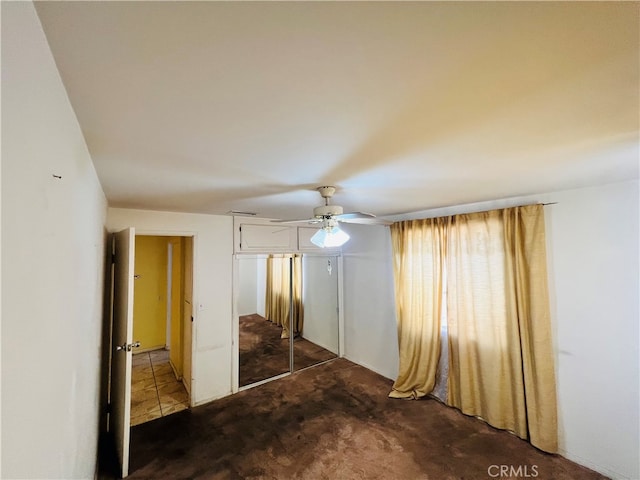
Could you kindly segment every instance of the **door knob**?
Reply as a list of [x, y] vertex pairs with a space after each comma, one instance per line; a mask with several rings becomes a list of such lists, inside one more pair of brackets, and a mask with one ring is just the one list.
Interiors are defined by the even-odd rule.
[[132, 348], [136, 348], [140, 347], [140, 342], [138, 341], [133, 342], [135, 343], [118, 345], [115, 348], [116, 351], [123, 351], [128, 352], [132, 351]]

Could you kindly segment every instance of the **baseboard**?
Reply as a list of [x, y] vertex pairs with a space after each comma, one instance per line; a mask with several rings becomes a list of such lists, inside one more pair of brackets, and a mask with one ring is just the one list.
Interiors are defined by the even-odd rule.
[[176, 380], [182, 382], [183, 378], [182, 375], [180, 375], [176, 367], [172, 361], [170, 357], [169, 359], [169, 363], [173, 371], [174, 375], [176, 378]]
[[227, 397], [234, 394], [230, 391], [227, 393], [218, 395], [205, 399], [201, 400], [197, 402], [193, 402], [192, 406], [195, 407], [203, 405], [219, 399]]
[[[181, 383], [182, 383], [189, 396], [190, 399], [191, 399], [191, 393], [190, 388], [185, 381], [184, 377], [181, 378]], [[192, 403], [191, 400], [190, 400], [190, 403]]]
[[379, 371], [378, 369], [371, 366], [365, 362], [359, 361], [357, 361], [351, 358], [347, 355], [343, 355], [342, 358], [344, 358], [352, 362], [376, 373], [390, 380], [395, 380], [395, 378], [391, 377], [386, 374]]
[[135, 355], [144, 353], [148, 353], [153, 351], [162, 350], [168, 350], [163, 346], [153, 346], [155, 347], [141, 348], [137, 348], [132, 352], [134, 356]]
[[611, 467], [604, 466], [569, 452], [563, 449], [559, 449], [558, 454], [567, 459], [604, 475], [612, 479], [619, 480], [637, 480], [615, 470]]
[[334, 349], [333, 347], [330, 347], [319, 342], [314, 340], [311, 340], [303, 335], [300, 335], [299, 339], [300, 338], [309, 342], [313, 343], [318, 346], [336, 355], [338, 355], [338, 354]]

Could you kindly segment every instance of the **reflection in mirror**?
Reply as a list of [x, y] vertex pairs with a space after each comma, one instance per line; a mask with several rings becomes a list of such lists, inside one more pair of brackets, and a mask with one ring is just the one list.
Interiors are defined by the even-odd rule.
[[[274, 324], [282, 328], [281, 338], [290, 338], [292, 330], [296, 337], [302, 332], [304, 315], [302, 303], [302, 260], [301, 255], [269, 255], [266, 261], [266, 293], [265, 304], [266, 318]], [[290, 328], [290, 319], [294, 325]], [[290, 309], [293, 309], [292, 317]]]
[[305, 255], [302, 260], [302, 296], [304, 307], [304, 327], [294, 343], [294, 371], [337, 357], [339, 352], [338, 284], [338, 264], [336, 256], [319, 256]]
[[[290, 371], [289, 348], [289, 340], [282, 327], [282, 313], [274, 309], [282, 304], [270, 300], [268, 308], [272, 311], [267, 314], [267, 273], [268, 257], [240, 257], [238, 262], [239, 288], [237, 304], [239, 319], [239, 387], [244, 386], [282, 374]], [[269, 296], [274, 295], [283, 289], [280, 283], [276, 289], [271, 281]], [[287, 265], [286, 273], [286, 293], [289, 289], [288, 269]], [[285, 280], [280, 278], [283, 285]]]
[[293, 369], [298, 370], [337, 357], [339, 352], [338, 295], [337, 256], [313, 256], [289, 254], [274, 254], [266, 256], [239, 257], [239, 289], [237, 306], [239, 317], [239, 386], [243, 387], [290, 371], [290, 338], [294, 338], [293, 350], [294, 356]]

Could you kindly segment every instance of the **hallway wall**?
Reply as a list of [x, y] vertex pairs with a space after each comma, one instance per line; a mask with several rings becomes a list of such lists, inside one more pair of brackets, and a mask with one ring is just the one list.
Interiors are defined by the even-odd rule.
[[0, 477], [16, 479], [54, 479], [93, 478], [95, 472], [98, 431], [103, 288], [106, 232], [106, 201], [74, 112], [67, 96], [32, 2], [2, 2], [2, 293], [2, 461]]
[[194, 258], [193, 285], [193, 341], [191, 399], [197, 405], [231, 393], [231, 363], [232, 349], [231, 336], [233, 225], [233, 219], [229, 216], [150, 211], [133, 209], [109, 208], [107, 222], [109, 231], [118, 231], [128, 227], [135, 227], [137, 235], [145, 235], [194, 236], [193, 245]]
[[139, 341], [141, 350], [163, 348], [168, 344], [167, 333], [167, 293], [168, 249], [169, 237], [163, 237], [136, 235], [135, 246], [133, 335], [134, 341]]

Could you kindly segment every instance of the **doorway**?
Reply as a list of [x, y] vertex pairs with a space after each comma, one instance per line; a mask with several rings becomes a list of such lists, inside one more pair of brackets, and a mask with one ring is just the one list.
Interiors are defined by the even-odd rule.
[[133, 338], [140, 346], [135, 349], [132, 362], [130, 419], [133, 426], [184, 410], [190, 407], [191, 349], [191, 322], [193, 237], [135, 235], [134, 293], [133, 312]]

